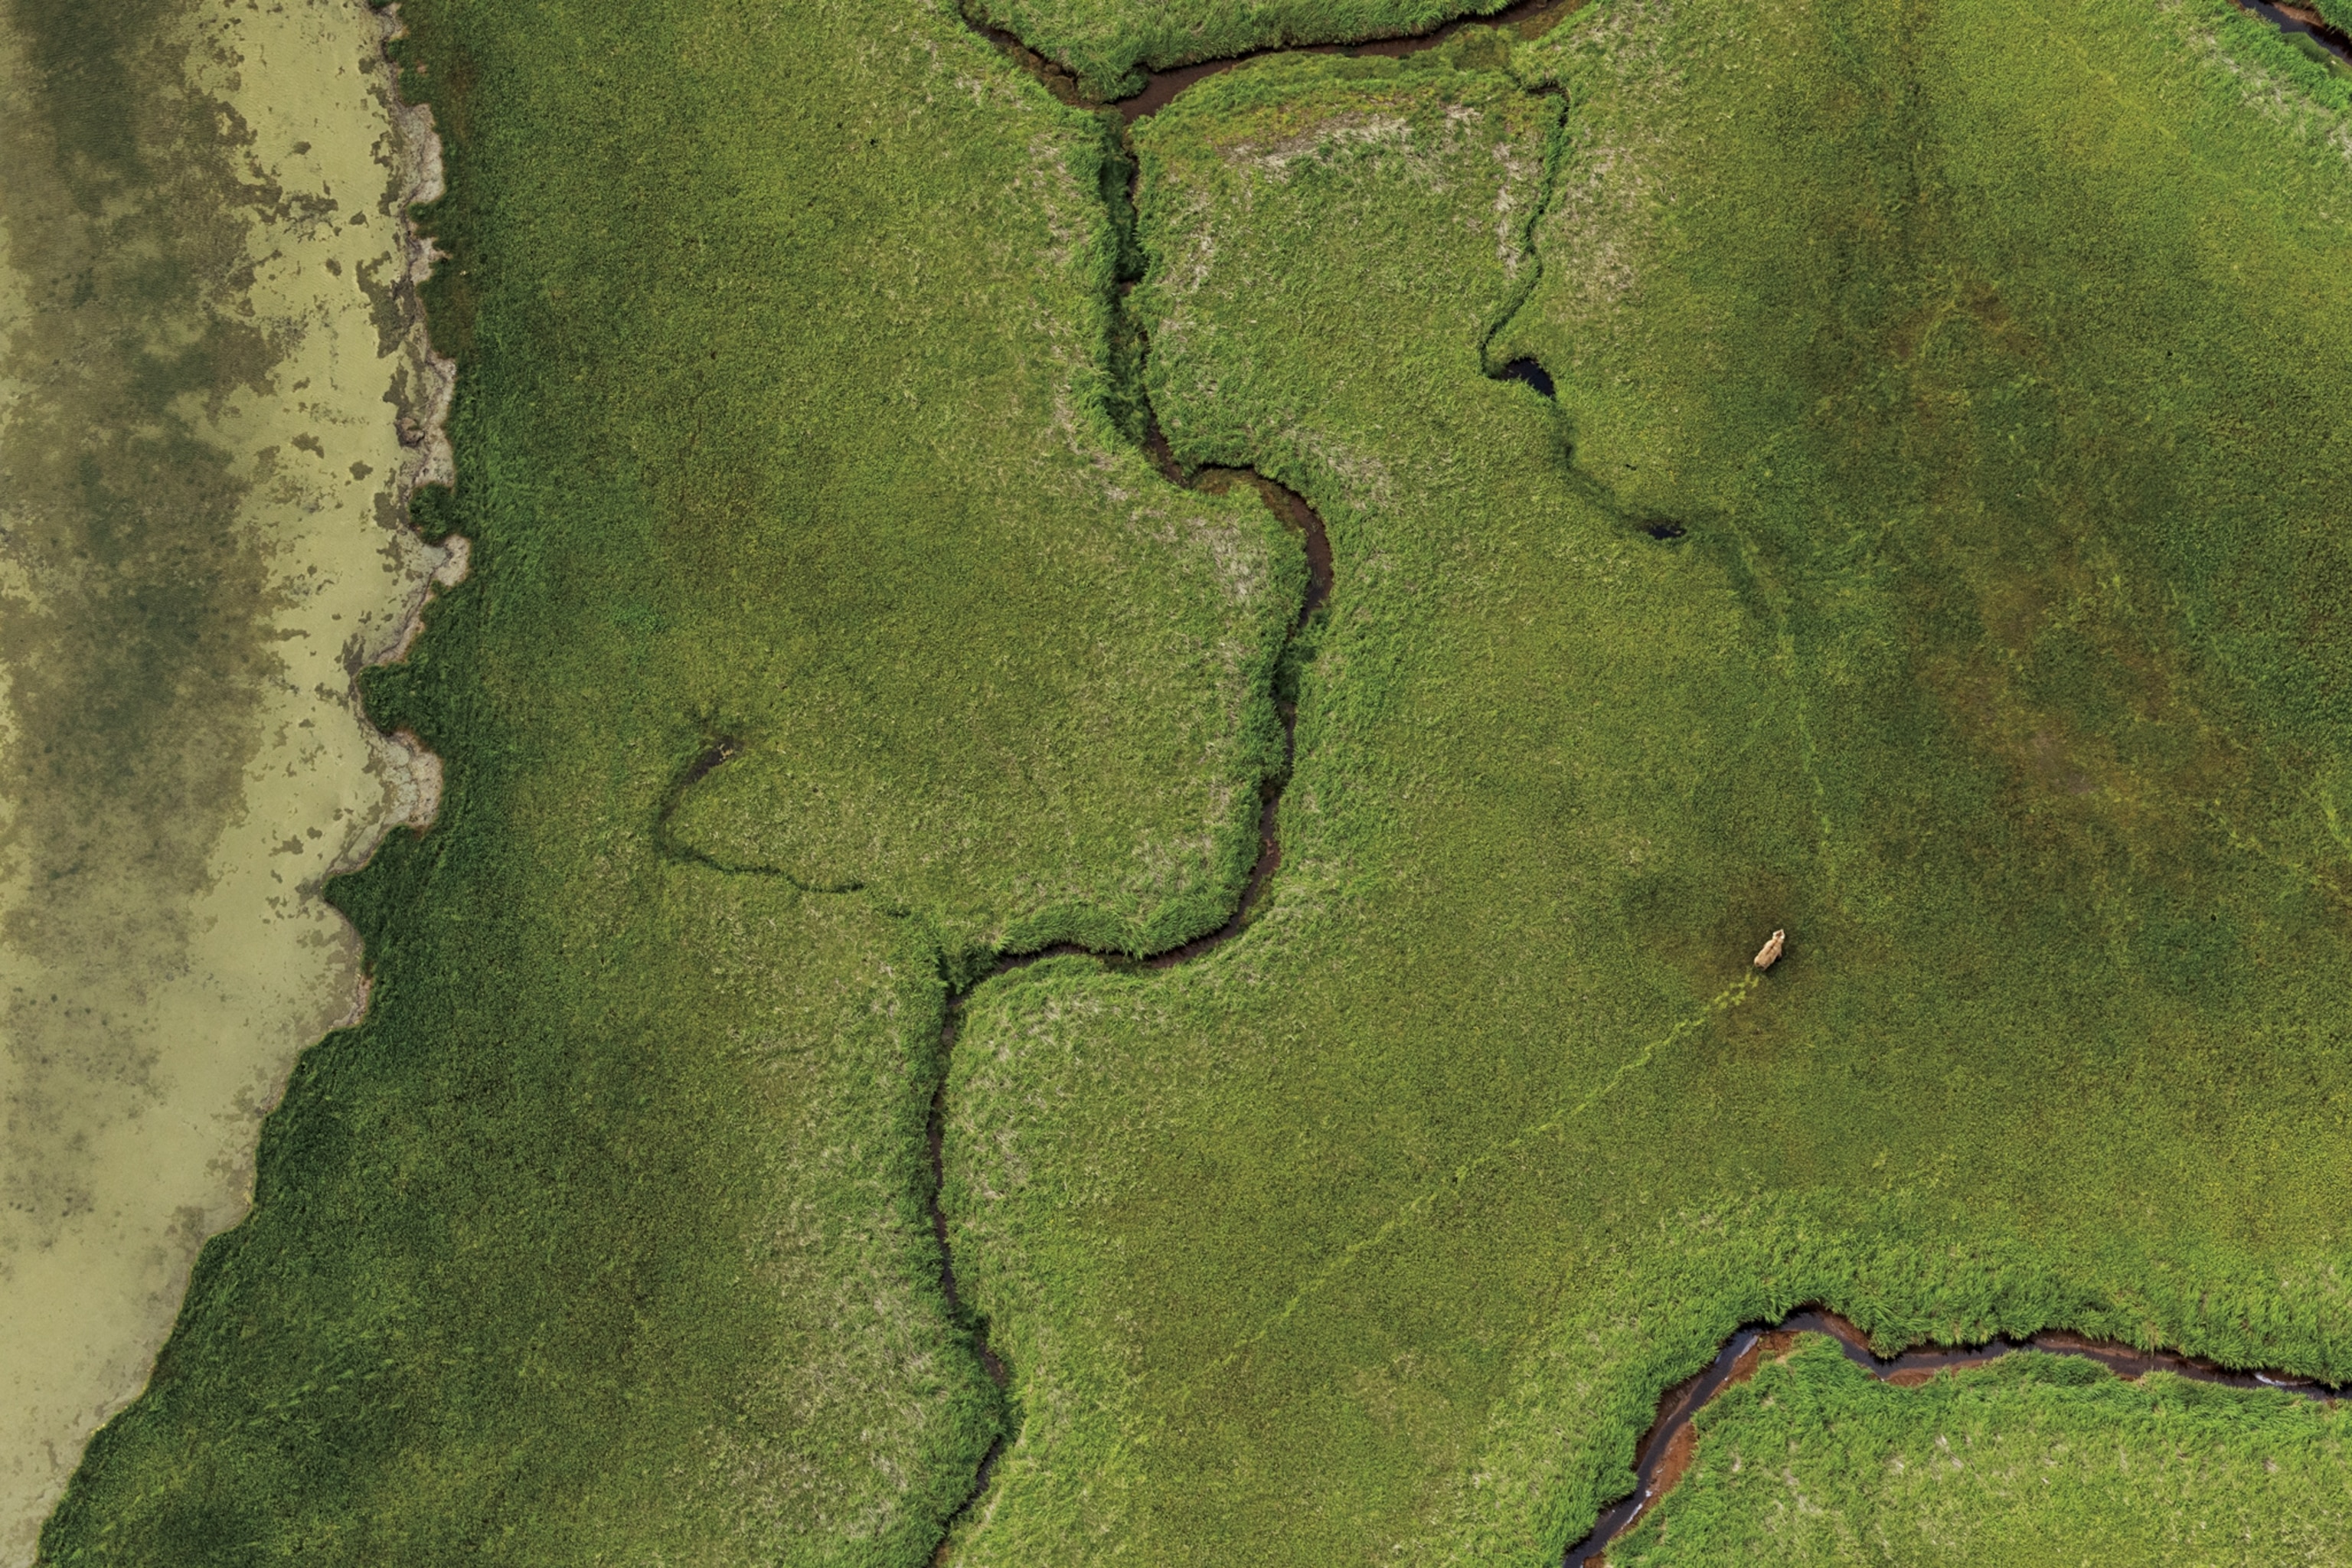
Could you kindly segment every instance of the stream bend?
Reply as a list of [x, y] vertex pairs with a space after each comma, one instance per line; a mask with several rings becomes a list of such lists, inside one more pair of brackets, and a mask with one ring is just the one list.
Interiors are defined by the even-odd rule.
[[1695, 1444], [1694, 1420], [1725, 1388], [1748, 1380], [1767, 1354], [1782, 1354], [1800, 1332], [1825, 1333], [1835, 1341], [1847, 1360], [1885, 1382], [1906, 1387], [1927, 1382], [1939, 1371], [1985, 1364], [2023, 1349], [2095, 1361], [2129, 1381], [2159, 1370], [2198, 1382], [2243, 1388], [2268, 1388], [2332, 1404], [2336, 1389], [2289, 1374], [2229, 1369], [2200, 1358], [2049, 1331], [2018, 1342], [2001, 1336], [1972, 1347], [1922, 1345], [1883, 1359], [1872, 1351], [1867, 1334], [1849, 1320], [1819, 1306], [1807, 1306], [1771, 1321], [1745, 1324], [1727, 1338], [1709, 1365], [1662, 1394], [1656, 1416], [1636, 1448], [1636, 1484], [1631, 1493], [1602, 1511], [1591, 1531], [1566, 1550], [1562, 1568], [1578, 1568], [1601, 1562], [1608, 1546], [1633, 1526], [1680, 1479]]
[[[1165, 970], [1199, 957], [1232, 939], [1247, 925], [1281, 860], [1278, 808], [1296, 758], [1297, 705], [1276, 676], [1275, 697], [1284, 736], [1282, 765], [1261, 783], [1258, 826], [1259, 849], [1231, 915], [1219, 928], [1164, 951], [1137, 958], [1063, 942], [1032, 952], [1003, 955], [969, 984], [950, 991], [941, 1025], [938, 1079], [926, 1125], [929, 1182], [927, 1205], [940, 1260], [941, 1289], [951, 1321], [968, 1333], [987, 1373], [1001, 1391], [1009, 1385], [1009, 1368], [989, 1342], [987, 1321], [968, 1310], [959, 1287], [943, 1205], [945, 1099], [953, 1049], [969, 997], [991, 980], [1053, 956], [1090, 956], [1110, 966]], [[1286, 527], [1300, 534], [1308, 563], [1308, 585], [1275, 663], [1279, 672], [1315, 612], [1328, 599], [1333, 582], [1333, 553], [1323, 521], [1303, 497], [1252, 469], [1210, 468], [1187, 473], [1179, 467], [1155, 425], [1149, 433], [1145, 448], [1163, 475], [1183, 487], [1219, 494], [1236, 483], [1251, 484]], [[1000, 1432], [982, 1458], [969, 1494], [947, 1521], [933, 1562], [947, 1563], [956, 1526], [986, 1492], [1010, 1433]]]

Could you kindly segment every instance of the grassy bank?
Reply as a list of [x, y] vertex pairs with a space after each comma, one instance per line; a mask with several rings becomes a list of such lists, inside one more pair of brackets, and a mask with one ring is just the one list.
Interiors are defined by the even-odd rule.
[[473, 540], [473, 577], [437, 605], [410, 659], [369, 682], [372, 718], [414, 728], [447, 763], [442, 819], [335, 889], [364, 935], [374, 984], [367, 1022], [310, 1050], [263, 1138], [255, 1215], [208, 1249], [151, 1392], [100, 1436], [42, 1545], [50, 1562], [922, 1562], [998, 1426], [998, 1399], [940, 1294], [922, 1143], [948, 978], [990, 948], [1067, 935], [1139, 946], [1214, 924], [1252, 855], [1257, 779], [1278, 748], [1265, 668], [1297, 599], [1299, 554], [1254, 498], [1196, 498], [1163, 483], [1123, 435], [1108, 316], [1120, 254], [1102, 191], [1124, 179], [1099, 121], [1062, 108], [950, 16], [875, 5], [773, 17], [698, 5], [515, 7], [430, 0], [410, 7], [406, 82], [448, 138], [448, 200], [428, 216], [447, 253], [427, 299], [437, 344], [458, 359], [457, 484], [423, 520]]

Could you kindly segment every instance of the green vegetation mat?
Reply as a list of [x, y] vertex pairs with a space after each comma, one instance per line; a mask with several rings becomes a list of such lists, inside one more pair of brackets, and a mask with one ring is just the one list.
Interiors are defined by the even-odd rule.
[[[998, 1427], [998, 1398], [940, 1297], [923, 1142], [948, 980], [1003, 942], [1156, 944], [1222, 921], [1253, 855], [1259, 776], [1280, 760], [1267, 669], [1304, 590], [1303, 555], [1254, 496], [1196, 497], [1160, 480], [1115, 421], [1132, 418], [1106, 369], [1120, 241], [1102, 194], [1125, 181], [1102, 121], [1065, 109], [956, 20], [881, 5], [774, 16], [687, 5], [514, 6], [427, 0], [411, 7], [410, 91], [431, 99], [450, 147], [433, 330], [459, 363], [458, 487], [425, 521], [473, 538], [473, 577], [438, 604], [412, 658], [369, 686], [373, 718], [415, 729], [447, 761], [448, 805], [422, 839], [403, 834], [337, 895], [365, 933], [375, 983], [367, 1023], [311, 1050], [264, 1138], [253, 1218], [208, 1247], [151, 1391], [99, 1438], [42, 1547], [51, 1563], [914, 1563], [928, 1555]], [[691, 766], [723, 739], [736, 755], [691, 783]]]
[[[1013, 1370], [1024, 1425], [958, 1561], [1549, 1562], [1618, 1491], [1660, 1388], [1700, 1365], [1735, 1324], [1823, 1299], [1890, 1342], [2060, 1325], [2343, 1378], [2352, 1370], [2342, 1276], [2347, 847], [2341, 826], [2347, 479], [2328, 416], [2342, 374], [2346, 166], [2332, 79], [2221, 5], [2009, 5], [1907, 13], [1613, 5], [1509, 55], [1492, 33], [1404, 62], [1279, 59], [1210, 79], [1138, 129], [1151, 401], [1180, 457], [1255, 467], [1307, 495], [1330, 525], [1338, 586], [1310, 637], [1280, 868], [1264, 917], [1224, 949], [1166, 975], [1041, 967], [982, 989], [951, 1068], [948, 1205], [960, 1268]], [[1549, 369], [1560, 402], [1482, 374], [1526, 354]], [[1747, 961], [1781, 926], [1790, 955], [1764, 979]]]
[[[449, 759], [449, 812], [342, 889], [376, 966], [370, 1023], [313, 1051], [268, 1131], [254, 1220], [208, 1251], [152, 1392], [104, 1434], [44, 1542], [52, 1561], [922, 1562], [970, 1485], [1001, 1412], [938, 1291], [920, 1148], [945, 994], [993, 950], [1072, 938], [1135, 953], [1213, 926], [1239, 889], [1259, 783], [1280, 762], [1268, 685], [1298, 700], [1278, 874], [1238, 937], [1172, 970], [1052, 958], [973, 992], [946, 1083], [946, 1208], [961, 1289], [1012, 1370], [1008, 1447], [950, 1543], [954, 1562], [1549, 1563], [1622, 1490], [1656, 1398], [1740, 1323], [1820, 1299], [1891, 1343], [2062, 1327], [2336, 1378], [2352, 1377], [2342, 1173], [2352, 1165], [2342, 977], [2352, 925], [2346, 463], [2331, 420], [2350, 339], [2342, 81], [2218, 0], [2014, 0], [1911, 11], [1607, 1], [1534, 44], [1478, 27], [1412, 59], [1276, 58], [1209, 79], [1135, 131], [1150, 406], [1183, 462], [1252, 466], [1309, 498], [1329, 527], [1337, 586], [1276, 669], [1303, 563], [1255, 500], [1178, 491], [1139, 456], [1123, 164], [1108, 120], [1066, 108], [940, 12], [856, 4], [796, 14], [422, 1], [414, 60], [454, 143], [435, 334], [460, 357], [459, 493], [433, 520], [476, 537], [478, 569], [371, 700]], [[1492, 374], [1525, 356], [1549, 371], [1558, 401]], [[1768, 977], [1748, 957], [1776, 926], [1790, 947]]]
[[1785, 1363], [1766, 1363], [1752, 1382], [1730, 1389], [1699, 1418], [1690, 1468], [1677, 1486], [1608, 1555], [1617, 1568], [1761, 1562], [1783, 1564], [2168, 1564], [2341, 1563], [2352, 1535], [2352, 1434], [2346, 1413], [2287, 1394], [2221, 1388], [2158, 1373], [2130, 1384], [2083, 1361], [2026, 1352], [1907, 1389], [1875, 1382], [1822, 1335], [1805, 1335]]

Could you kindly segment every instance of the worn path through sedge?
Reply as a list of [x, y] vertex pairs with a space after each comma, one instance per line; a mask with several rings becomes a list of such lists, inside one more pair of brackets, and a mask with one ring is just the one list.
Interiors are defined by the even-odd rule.
[[325, 875], [360, 862], [391, 823], [430, 820], [438, 770], [359, 716], [354, 671], [394, 651], [433, 583], [462, 574], [463, 553], [425, 547], [402, 523], [407, 489], [447, 472], [436, 420], [447, 392], [414, 310], [405, 203], [439, 178], [426, 121], [395, 111], [378, 18], [359, 0], [246, 7], [208, 0], [27, 0], [0, 20], [0, 1566], [30, 1562], [37, 1532], [94, 1429], [137, 1394], [176, 1312], [197, 1247], [247, 1209], [257, 1133], [298, 1052], [364, 1005], [357, 940], [319, 894]]

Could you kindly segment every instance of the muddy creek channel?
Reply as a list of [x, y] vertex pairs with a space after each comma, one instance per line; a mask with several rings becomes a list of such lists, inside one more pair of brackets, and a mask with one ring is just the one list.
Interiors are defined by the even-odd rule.
[[[1321, 54], [1357, 58], [1377, 56], [1402, 58], [1444, 44], [1466, 28], [1477, 26], [1514, 29], [1523, 40], [1537, 37], [1582, 7], [1586, 0], [1521, 0], [1488, 15], [1462, 16], [1423, 33], [1357, 42], [1273, 46], [1235, 55], [1146, 73], [1146, 85], [1138, 92], [1105, 106], [1087, 98], [1066, 68], [1029, 49], [1009, 32], [973, 24], [976, 29], [1035, 74], [1064, 100], [1093, 107], [1115, 107], [1129, 123], [1155, 113], [1199, 80], [1261, 58], [1284, 54]], [[2268, 0], [2234, 0], [2241, 8], [2280, 29], [2293, 42], [2305, 37], [2337, 61], [2352, 66], [2352, 38], [2305, 5], [2273, 5]]]
[[1349, 43], [1282, 44], [1159, 70], [1145, 70], [1145, 87], [1128, 97], [1108, 101], [1090, 96], [1066, 67], [1027, 47], [1015, 35], [966, 16], [966, 24], [1045, 84], [1061, 101], [1090, 109], [1115, 108], [1128, 123], [1153, 114], [1200, 80], [1256, 59], [1277, 55], [1333, 55], [1349, 58], [1378, 57], [1402, 58], [1442, 45], [1469, 26], [1515, 28], [1522, 38], [1534, 38], [1580, 8], [1586, 0], [1518, 0], [1506, 8], [1481, 16], [1463, 16], [1427, 31]]
[[[957, 1280], [948, 1224], [940, 1198], [943, 1189], [947, 1070], [969, 998], [988, 982], [1050, 957], [1090, 956], [1108, 967], [1162, 971], [1198, 957], [1236, 936], [1249, 922], [1281, 860], [1278, 808], [1296, 758], [1297, 703], [1278, 684], [1275, 698], [1284, 736], [1282, 765], [1261, 784], [1258, 825], [1259, 850], [1230, 916], [1216, 929], [1162, 952], [1138, 957], [1063, 942], [1028, 952], [1003, 954], [975, 979], [949, 994], [942, 1023], [940, 1079], [929, 1110], [925, 1141], [930, 1182], [926, 1203], [940, 1259], [941, 1290], [951, 1320], [969, 1334], [983, 1367], [1000, 1390], [1009, 1385], [1009, 1368], [989, 1342], [986, 1323], [968, 1310]], [[1315, 613], [1328, 600], [1334, 581], [1334, 556], [1324, 522], [1304, 498], [1252, 470], [1213, 468], [1186, 472], [1154, 426], [1146, 443], [1146, 451], [1164, 478], [1186, 488], [1221, 495], [1237, 484], [1251, 485], [1286, 528], [1299, 536], [1308, 566], [1308, 582], [1276, 667]], [[681, 775], [659, 817], [665, 852], [699, 858], [669, 838], [667, 823], [689, 788], [740, 753], [734, 737], [717, 737]], [[1001, 1433], [984, 1455], [964, 1501], [949, 1521], [934, 1561], [949, 1562], [954, 1528], [987, 1491], [1007, 1437]], [[854, 885], [816, 890], [834, 892], [857, 890]]]
[[2340, 72], [2352, 63], [2352, 37], [2329, 23], [2315, 10], [2303, 5], [2274, 5], [2266, 0], [2235, 0], [2241, 8], [2278, 28], [2293, 43], [2308, 53], [2315, 47], [2318, 58]]
[[1837, 1313], [1808, 1306], [1773, 1322], [1745, 1325], [1727, 1339], [1708, 1366], [1664, 1393], [1655, 1419], [1636, 1449], [1636, 1486], [1631, 1494], [1602, 1512], [1591, 1532], [1566, 1551], [1562, 1568], [1603, 1563], [1609, 1543], [1628, 1531], [1680, 1480], [1690, 1463], [1697, 1438], [1694, 1420], [1724, 1389], [1748, 1380], [1766, 1358], [1785, 1355], [1802, 1332], [1832, 1337], [1848, 1361], [1897, 1387], [1918, 1386], [1942, 1371], [1986, 1364], [2021, 1349], [2093, 1360], [2129, 1381], [2159, 1370], [2190, 1380], [2242, 1388], [2266, 1388], [2332, 1403], [2337, 1391], [2304, 1379], [2257, 1371], [2234, 1371], [2200, 1359], [2052, 1331], [2021, 1342], [2000, 1338], [1968, 1347], [1918, 1346], [1885, 1359], [1875, 1355], [1864, 1331]]

